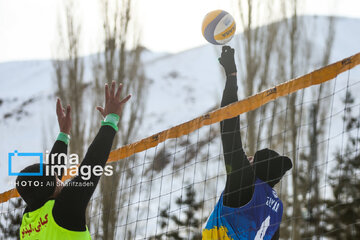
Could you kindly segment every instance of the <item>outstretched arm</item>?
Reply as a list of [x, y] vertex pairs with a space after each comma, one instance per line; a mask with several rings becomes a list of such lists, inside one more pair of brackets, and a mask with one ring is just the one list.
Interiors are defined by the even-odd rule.
[[[86, 228], [85, 214], [86, 208], [101, 176], [94, 174], [94, 169], [104, 169], [107, 160], [110, 152], [113, 140], [117, 130], [117, 124], [125, 103], [132, 97], [129, 95], [120, 101], [121, 84], [117, 89], [115, 94], [115, 82], [113, 82], [110, 91], [107, 85], [105, 87], [105, 91], [106, 99], [105, 108], [96, 107], [105, 118], [102, 122], [102, 126], [94, 140], [90, 146], [79, 168], [79, 174], [64, 187], [58, 197], [57, 197], [53, 211], [55, 221], [61, 226], [69, 230], [78, 231], [84, 231]], [[86, 169], [86, 172], [81, 171], [81, 169]], [[89, 176], [89, 171], [93, 172]]]
[[65, 163], [65, 157], [59, 157], [60, 154], [67, 154], [68, 146], [70, 138], [71, 124], [71, 108], [68, 104], [65, 110], [62, 105], [61, 101], [58, 97], [56, 105], [56, 111], [60, 132], [56, 141], [53, 146], [48, 159], [48, 164], [52, 166], [59, 166], [60, 172], [57, 178], [61, 179], [64, 173]]
[[[221, 130], [221, 136], [223, 147], [225, 163], [227, 174], [227, 179], [224, 194], [224, 205], [231, 207], [241, 207], [250, 201], [253, 196], [255, 176], [252, 168], [248, 160], [242, 145], [240, 130], [240, 119], [238, 115], [237, 117], [220, 122]], [[234, 49], [228, 46], [223, 46], [221, 57], [219, 60], [221, 64], [224, 68], [226, 73], [226, 82], [222, 97], [221, 106], [222, 107], [238, 101], [237, 91], [238, 87], [237, 85], [236, 68], [234, 57]]]
[[[60, 100], [58, 97], [56, 105], [56, 111], [60, 132], [48, 156], [48, 160], [47, 164], [56, 168], [60, 170], [55, 172], [58, 173], [58, 178], [61, 179], [64, 173], [64, 168], [66, 168], [66, 163], [64, 157], [59, 157], [60, 154], [67, 154], [68, 148], [68, 144], [70, 139], [71, 121], [71, 109], [69, 104], [65, 110], [62, 105]], [[22, 214], [24, 214], [32, 210], [27, 206]]]

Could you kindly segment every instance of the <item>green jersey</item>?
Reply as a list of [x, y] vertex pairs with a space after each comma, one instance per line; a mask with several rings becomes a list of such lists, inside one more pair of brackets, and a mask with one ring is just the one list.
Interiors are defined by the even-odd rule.
[[85, 231], [71, 231], [64, 228], [58, 225], [55, 221], [52, 214], [52, 210], [55, 202], [55, 200], [49, 200], [40, 208], [36, 210], [31, 212], [25, 213], [22, 219], [22, 223], [20, 229], [20, 239], [23, 240], [60, 240], [69, 240], [73, 239], [80, 240], [92, 240], [88, 229]]

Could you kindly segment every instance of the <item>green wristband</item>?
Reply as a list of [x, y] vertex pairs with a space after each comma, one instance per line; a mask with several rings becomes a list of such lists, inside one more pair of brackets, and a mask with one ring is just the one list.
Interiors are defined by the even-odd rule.
[[108, 125], [106, 126], [110, 126], [116, 131], [118, 131], [118, 125], [117, 127], [120, 118], [117, 114], [113, 113], [108, 114], [105, 118], [104, 121], [101, 122], [101, 126]]
[[67, 133], [60, 132], [57, 138], [57, 140], [64, 142], [67, 146], [68, 145], [70, 140], [70, 135], [66, 134]]

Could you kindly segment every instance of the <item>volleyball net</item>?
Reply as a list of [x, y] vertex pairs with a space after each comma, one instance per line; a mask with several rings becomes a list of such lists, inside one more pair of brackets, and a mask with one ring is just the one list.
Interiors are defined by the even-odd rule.
[[[354, 208], [360, 200], [360, 183], [357, 176], [360, 170], [359, 136], [360, 122], [360, 100], [357, 94], [360, 90], [360, 68], [355, 66], [360, 65], [360, 53], [352, 56], [300, 77], [278, 85], [247, 98], [141, 140], [112, 151], [107, 162], [116, 168], [110, 181], [119, 181], [116, 185], [107, 184], [107, 193], [96, 191], [88, 207], [88, 225], [93, 239], [201, 239], [201, 232], [224, 188], [226, 178], [220, 134], [219, 122], [240, 115], [240, 129], [245, 150], [260, 149], [267, 147], [291, 158], [293, 162], [293, 169], [286, 174], [276, 189], [284, 204], [284, 213], [280, 231], [283, 239], [294, 239], [298, 233], [301, 239], [311, 239], [315, 236], [321, 237], [336, 238], [341, 231], [353, 236], [359, 233], [359, 212]], [[22, 214], [23, 209], [15, 188], [0, 194], [0, 222], [4, 229], [11, 229], [11, 219]], [[246, 114], [251, 112], [255, 115], [254, 122], [250, 123], [246, 120]], [[348, 212], [339, 215], [340, 209]]]

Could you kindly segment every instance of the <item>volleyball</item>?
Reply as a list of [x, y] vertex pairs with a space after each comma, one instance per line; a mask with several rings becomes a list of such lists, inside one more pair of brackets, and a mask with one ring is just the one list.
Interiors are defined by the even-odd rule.
[[233, 37], [236, 30], [236, 24], [232, 16], [227, 12], [223, 10], [215, 10], [208, 13], [204, 18], [202, 25], [202, 33], [205, 39], [210, 43], [217, 45], [221, 45], [225, 44], [230, 41]]

